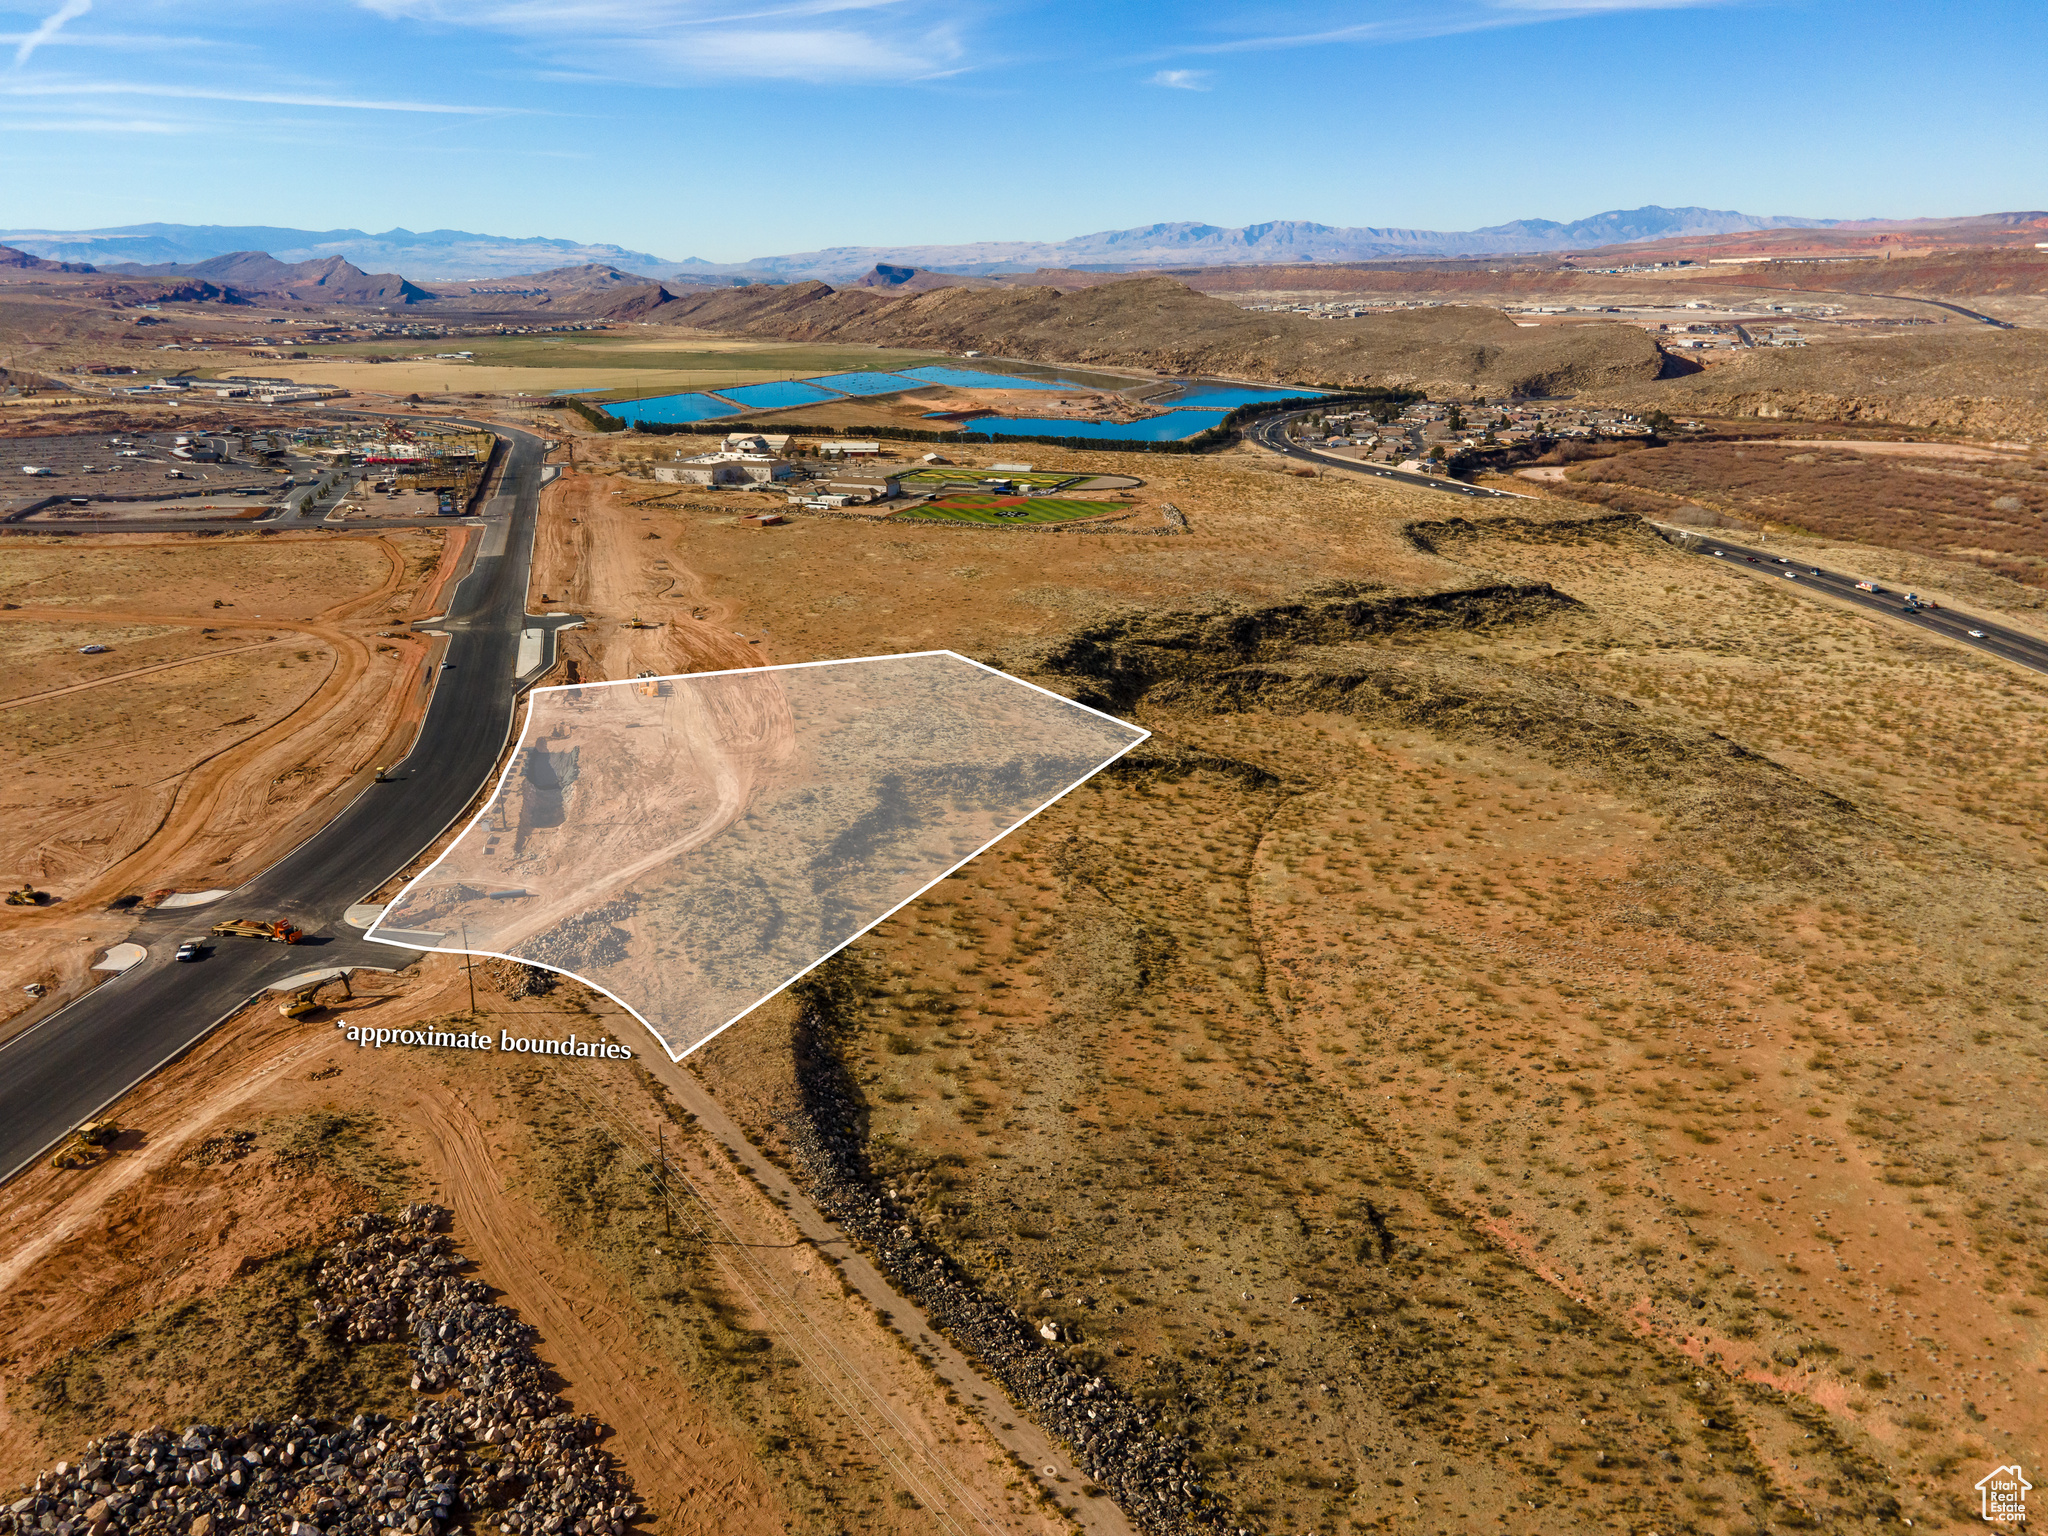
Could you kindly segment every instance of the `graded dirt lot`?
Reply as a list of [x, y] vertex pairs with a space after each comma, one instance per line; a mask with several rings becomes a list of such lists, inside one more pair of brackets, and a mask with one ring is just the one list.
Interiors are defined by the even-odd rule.
[[49, 989], [45, 1008], [80, 985], [93, 941], [108, 942], [122, 923], [103, 909], [118, 896], [235, 886], [317, 825], [333, 795], [345, 794], [413, 729], [423, 705], [428, 642], [405, 633], [454, 573], [462, 542], [433, 531], [401, 530], [349, 540], [321, 535], [10, 537], [0, 549], [0, 651], [9, 666], [0, 711], [9, 724], [0, 816], [0, 877], [50, 893], [53, 905], [10, 910], [0, 942], [8, 984], [0, 1010], [11, 1019], [31, 1003], [21, 988], [35, 980]]

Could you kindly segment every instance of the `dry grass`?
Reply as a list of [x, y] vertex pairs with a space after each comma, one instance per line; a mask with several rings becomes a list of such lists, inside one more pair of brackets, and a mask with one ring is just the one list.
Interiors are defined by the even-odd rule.
[[1750, 522], [1802, 530], [1824, 538], [1971, 560], [2014, 580], [2048, 586], [2048, 470], [2038, 461], [1985, 462], [1879, 457], [1817, 446], [1788, 448], [1767, 444], [1682, 445], [1622, 455], [1575, 467], [1555, 489], [1565, 495], [1651, 516], [1667, 516], [1675, 506], [1688, 502]]
[[[1195, 1438], [1232, 1509], [1273, 1529], [1360, 1530], [1425, 1509], [1532, 1532], [1620, 1521], [1732, 1533], [1756, 1521], [1857, 1530], [1899, 1499], [1926, 1525], [1968, 1493], [1957, 1467], [2023, 1447], [2048, 1406], [2026, 1371], [2048, 1274], [2025, 1239], [2047, 1193], [2029, 1150], [2048, 1130], [2036, 1088], [2040, 831], [2048, 830], [2038, 679], [1707, 569], [1621, 521], [1432, 528], [1447, 573], [1555, 582], [1575, 607], [1329, 633], [1289, 606], [1146, 612], [1030, 649], [1042, 676], [1132, 712], [1161, 735], [858, 945], [836, 975], [842, 1060], [861, 1089], [875, 1169], [984, 1288], [1068, 1329], [1081, 1356]], [[710, 1049], [707, 1073], [743, 1075], [744, 1040]]]

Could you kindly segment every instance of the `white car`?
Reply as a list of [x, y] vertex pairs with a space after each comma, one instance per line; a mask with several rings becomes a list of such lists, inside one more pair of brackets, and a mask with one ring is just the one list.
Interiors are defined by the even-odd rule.
[[1967, 631], [1968, 636], [1972, 638], [1985, 638], [1984, 632], [1976, 629], [1971, 629]]
[[1791, 580], [1795, 580], [1799, 579], [1798, 574], [1791, 571], [1786, 571], [1781, 573], [1785, 579]]
[[103, 644], [94, 643], [79, 648], [79, 653], [89, 655], [100, 654], [108, 652], [110, 648]]

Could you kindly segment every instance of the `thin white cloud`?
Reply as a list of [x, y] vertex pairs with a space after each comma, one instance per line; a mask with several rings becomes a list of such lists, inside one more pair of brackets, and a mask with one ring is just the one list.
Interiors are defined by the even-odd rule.
[[[245, 46], [234, 41], [191, 35], [91, 32], [81, 33], [68, 31], [52, 36], [43, 36], [36, 43], [37, 48], [52, 46], [74, 48], [157, 50], [169, 48], [204, 48], [217, 51], [228, 48]], [[0, 33], [0, 49], [19, 46], [38, 36], [35, 32]]]
[[515, 0], [355, 0], [363, 8], [392, 19], [403, 17], [517, 33], [602, 34], [625, 31], [657, 33], [679, 28], [712, 28], [792, 18], [808, 18], [849, 13], [907, 9], [911, 0], [792, 0], [750, 5], [723, 5], [701, 0]]
[[505, 115], [519, 109], [394, 100], [372, 100], [289, 93], [253, 92], [107, 81], [39, 81], [31, 83], [0, 81], [0, 97], [39, 97], [52, 98], [118, 95], [350, 110], [485, 116]]
[[1636, 10], [1659, 10], [1696, 8], [1724, 3], [1724, 0], [1488, 0], [1495, 9], [1510, 12], [1519, 11], [1547, 15], [1569, 16], [1602, 14]]
[[1208, 82], [1212, 72], [1206, 70], [1184, 69], [1161, 69], [1143, 83], [1158, 87], [1191, 91], [1205, 91], [1210, 89]]
[[25, 66], [38, 48], [55, 37], [65, 25], [90, 11], [93, 0], [63, 0], [62, 4], [31, 32], [21, 39], [16, 49], [13, 62], [16, 69]]
[[394, 22], [498, 32], [544, 53], [547, 77], [619, 80], [682, 86], [731, 79], [900, 82], [956, 74], [966, 51], [960, 39], [961, 6], [926, 0], [597, 0], [355, 0], [359, 6]]
[[1248, 36], [1226, 41], [1178, 46], [1160, 52], [1202, 54], [1286, 49], [1347, 43], [1369, 44], [1415, 41], [1520, 26], [1637, 11], [1664, 11], [1722, 6], [1733, 0], [1468, 0], [1463, 4], [1436, 5], [1371, 20], [1324, 27]]
[[189, 131], [187, 126], [158, 120], [136, 119], [129, 120], [69, 118], [61, 122], [42, 120], [0, 121], [0, 131], [15, 132], [107, 133], [121, 134], [170, 135]]
[[695, 79], [742, 77], [762, 79], [821, 80], [849, 77], [911, 79], [950, 73], [960, 51], [944, 33], [919, 41], [884, 38], [846, 28], [793, 31], [734, 29], [641, 43], [615, 45], [609, 56], [616, 70], [646, 79], [651, 64], [657, 76], [673, 83], [692, 83]]

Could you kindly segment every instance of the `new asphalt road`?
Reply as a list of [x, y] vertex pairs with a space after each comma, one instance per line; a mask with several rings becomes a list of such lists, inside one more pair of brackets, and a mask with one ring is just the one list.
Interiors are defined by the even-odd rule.
[[[525, 605], [543, 469], [543, 444], [528, 434], [495, 428], [508, 442], [502, 489], [485, 510], [483, 541], [470, 570], [452, 594], [447, 616], [415, 627], [449, 635], [445, 661], [417, 741], [409, 755], [298, 849], [227, 897], [199, 909], [157, 910], [144, 917], [130, 939], [148, 948], [148, 958], [0, 1047], [0, 1179], [10, 1178], [79, 1124], [190, 1046], [255, 994], [293, 974], [334, 966], [391, 967], [405, 963], [406, 951], [368, 943], [342, 922], [342, 913], [396, 873], [459, 816], [488, 778], [509, 735], [518, 691], [522, 631], [541, 631], [526, 652], [533, 676], [553, 661], [553, 630], [576, 621], [568, 616], [529, 617]], [[210, 953], [196, 964], [172, 959], [179, 940], [202, 935], [220, 919], [243, 917], [288, 918], [309, 936], [298, 946], [234, 938], [209, 939]]]

